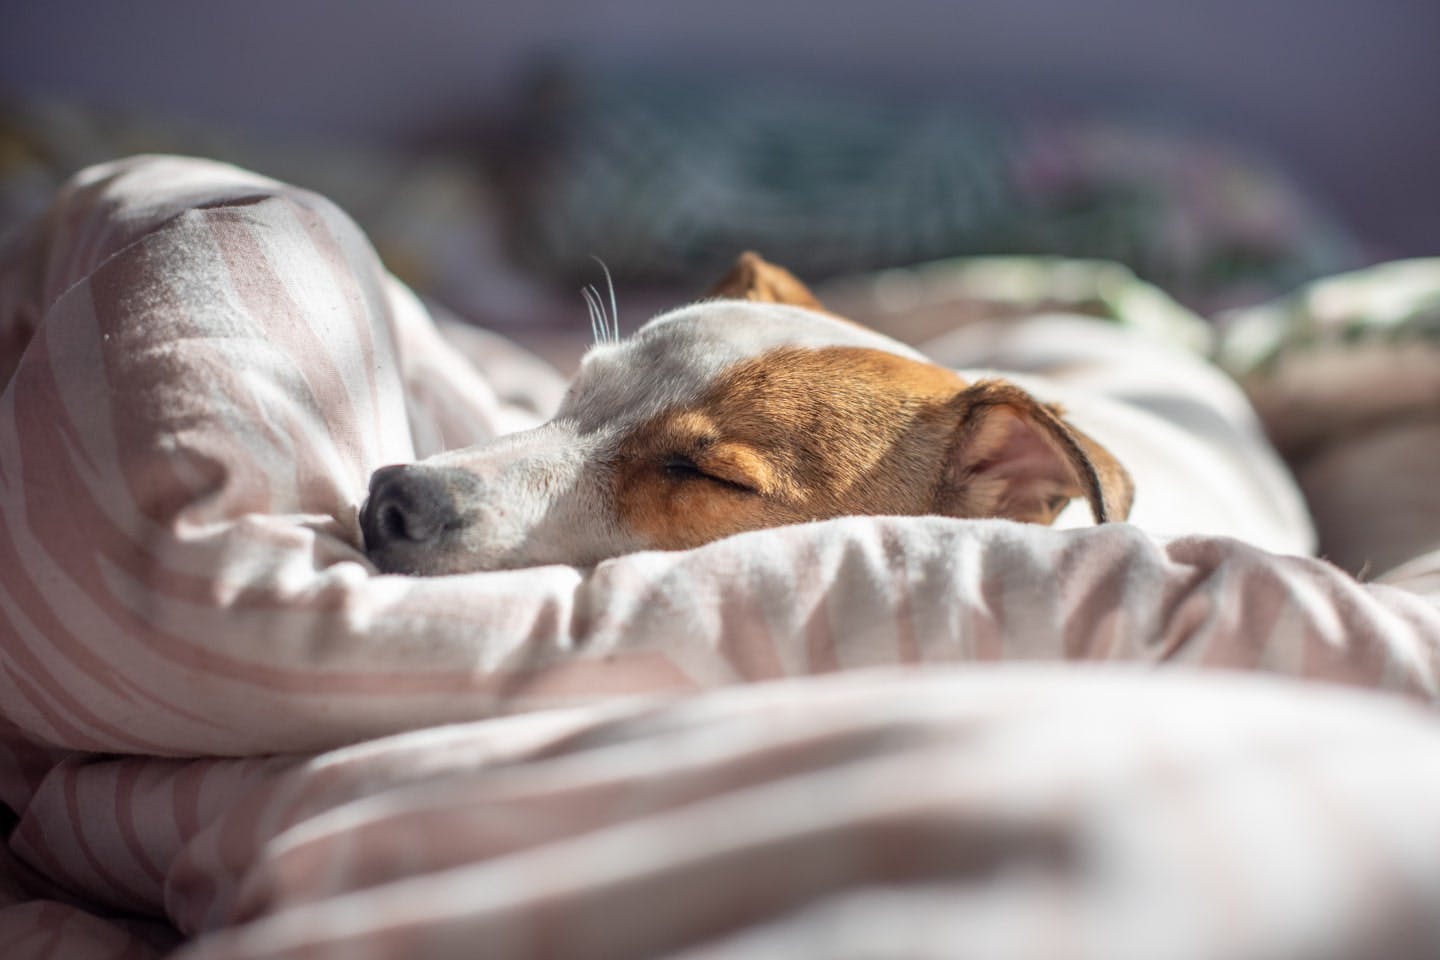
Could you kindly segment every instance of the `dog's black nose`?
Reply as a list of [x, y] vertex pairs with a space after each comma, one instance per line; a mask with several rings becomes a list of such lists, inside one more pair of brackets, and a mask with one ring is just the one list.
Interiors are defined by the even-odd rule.
[[457, 523], [459, 514], [445, 472], [415, 465], [392, 465], [377, 469], [371, 477], [369, 496], [360, 513], [360, 522], [367, 552], [373, 552], [395, 543], [423, 545], [434, 540], [444, 531]]

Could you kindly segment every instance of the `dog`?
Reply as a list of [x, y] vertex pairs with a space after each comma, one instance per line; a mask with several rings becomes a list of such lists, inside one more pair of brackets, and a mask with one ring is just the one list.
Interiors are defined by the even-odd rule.
[[[745, 531], [856, 514], [933, 515], [1051, 524], [1081, 503], [1095, 525], [1126, 520], [1137, 491], [1130, 469], [1059, 406], [1006, 376], [966, 377], [895, 340], [829, 312], [795, 275], [748, 252], [705, 299], [654, 318], [629, 337], [592, 346], [553, 419], [540, 427], [412, 464], [385, 466], [375, 472], [359, 518], [367, 555], [381, 572], [435, 575], [560, 563], [585, 566], [635, 550], [682, 550]], [[1162, 485], [1184, 485], [1179, 472], [1163, 475], [1173, 455], [1156, 464]], [[1240, 467], [1255, 458], [1241, 451]]]
[[627, 340], [592, 347], [553, 421], [536, 429], [413, 464], [383, 467], [374, 474], [360, 520], [367, 552], [381, 571], [432, 574], [562, 563], [584, 565], [641, 549], [685, 549], [742, 531], [853, 514], [940, 515], [1051, 524], [1070, 500], [1084, 497], [1097, 524], [1127, 517], [1134, 494], [1130, 475], [1111, 453], [1067, 420], [1061, 409], [1002, 379], [969, 381], [896, 341], [831, 314], [793, 274], [748, 252], [703, 302], [656, 317]]

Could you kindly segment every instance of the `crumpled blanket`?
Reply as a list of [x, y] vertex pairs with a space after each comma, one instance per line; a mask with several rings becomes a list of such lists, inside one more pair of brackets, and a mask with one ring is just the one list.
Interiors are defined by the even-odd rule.
[[[1359, 582], [1326, 563], [1211, 537], [1156, 538], [1126, 524], [1076, 530], [936, 518], [853, 518], [741, 535], [691, 552], [634, 554], [587, 569], [558, 567], [433, 579], [376, 576], [360, 552], [356, 509], [372, 469], [532, 424], [536, 409], [503, 395], [447, 341], [343, 214], [321, 198], [226, 166], [176, 158], [141, 158], [89, 170], [69, 185], [41, 230], [0, 269], [0, 343], [12, 346], [0, 402], [0, 800], [11, 821], [0, 876], [0, 939], [15, 956], [152, 956], [187, 940], [185, 956], [1237, 956], [1421, 956], [1440, 945], [1434, 801], [1440, 798], [1440, 750], [1429, 710], [1440, 683], [1440, 613], [1433, 594]], [[1140, 669], [1158, 663], [1225, 669], [1204, 675]], [[1082, 669], [1018, 661], [1105, 661]]]

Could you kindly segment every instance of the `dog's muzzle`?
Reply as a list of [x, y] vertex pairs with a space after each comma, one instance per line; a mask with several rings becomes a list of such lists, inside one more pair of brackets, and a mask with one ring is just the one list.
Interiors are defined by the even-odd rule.
[[457, 491], [474, 481], [463, 471], [411, 464], [386, 466], [375, 471], [370, 480], [369, 495], [359, 515], [366, 552], [381, 570], [388, 572], [410, 572], [426, 566], [424, 553], [436, 549], [447, 536], [465, 525], [464, 515], [457, 502]]

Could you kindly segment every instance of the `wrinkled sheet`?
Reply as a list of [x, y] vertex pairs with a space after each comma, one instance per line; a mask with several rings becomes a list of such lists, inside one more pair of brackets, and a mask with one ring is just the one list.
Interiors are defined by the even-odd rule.
[[[1440, 946], [1432, 905], [1440, 896], [1434, 817], [1440, 770], [1434, 723], [1440, 617], [1433, 593], [1360, 583], [1327, 564], [1215, 537], [1157, 538], [1129, 525], [1062, 531], [994, 521], [856, 517], [739, 536], [691, 552], [633, 554], [587, 569], [556, 567], [425, 580], [376, 576], [360, 552], [356, 510], [373, 468], [523, 428], [537, 417], [452, 348], [344, 215], [319, 197], [218, 164], [150, 157], [87, 171], [65, 191], [43, 230], [0, 273], [0, 344], [21, 344], [0, 401], [0, 800], [14, 816], [0, 882], [0, 939], [24, 956], [153, 956], [186, 939], [186, 956], [1035, 956], [1236, 957], [1424, 954]], [[1272, 675], [1158, 675], [1138, 668], [1160, 662]], [[1066, 670], [1015, 661], [1109, 661]]]

